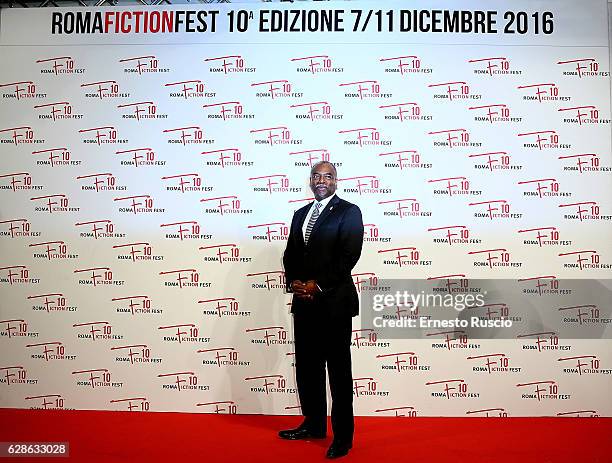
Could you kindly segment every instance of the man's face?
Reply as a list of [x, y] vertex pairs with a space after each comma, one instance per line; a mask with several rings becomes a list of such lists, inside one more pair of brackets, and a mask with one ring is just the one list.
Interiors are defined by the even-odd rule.
[[320, 201], [332, 195], [336, 190], [336, 186], [337, 180], [334, 174], [334, 171], [331, 165], [327, 164], [321, 164], [311, 173], [310, 186], [314, 194], [317, 201]]

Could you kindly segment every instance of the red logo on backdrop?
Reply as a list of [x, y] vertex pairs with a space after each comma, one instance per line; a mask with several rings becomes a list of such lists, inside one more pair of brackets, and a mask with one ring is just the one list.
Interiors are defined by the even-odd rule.
[[573, 268], [581, 270], [601, 268], [605, 268], [610, 266], [600, 264], [600, 256], [596, 250], [581, 250], [577, 251], [573, 251], [558, 254], [559, 257], [572, 256], [572, 258], [575, 258], [575, 263], [565, 263], [564, 266], [566, 268]]
[[10, 185], [0, 186], [1, 189], [9, 189], [13, 191], [22, 190], [42, 189], [42, 186], [32, 185], [32, 178], [29, 172], [17, 172], [8, 174], [0, 175], [0, 179], [6, 178], [10, 178]]
[[451, 331], [446, 331], [427, 333], [426, 334], [427, 337], [434, 336], [444, 336], [444, 344], [436, 343], [432, 344], [432, 347], [441, 348], [446, 348], [447, 350], [451, 350], [457, 348], [464, 348], [468, 347], [468, 338], [464, 330], [449, 330]]
[[224, 56], [211, 58], [207, 58], [203, 61], [211, 63], [211, 66], [208, 72], [214, 73], [221, 72], [227, 75], [227, 74], [247, 72], [255, 72], [256, 68], [246, 68], [244, 58], [240, 55], [228, 55]]
[[398, 168], [402, 170], [406, 168], [431, 168], [432, 164], [429, 163], [425, 164], [421, 163], [421, 155], [415, 150], [403, 150], [399, 151], [382, 153], [378, 153], [378, 157], [391, 156], [395, 157], [395, 162], [385, 162], [384, 167]]
[[396, 67], [387, 67], [384, 72], [396, 72], [403, 76], [404, 75], [408, 75], [412, 73], [431, 73], [433, 69], [422, 67], [421, 59], [415, 55], [407, 55], [403, 56], [383, 58], [379, 59], [379, 62], [388, 63], [392, 65], [396, 65]]
[[[305, 162], [296, 161], [295, 166], [304, 166], [312, 167], [313, 164], [320, 161], [330, 161], [330, 152], [326, 149], [313, 149], [311, 150], [306, 150], [294, 152], [290, 152], [289, 155], [307, 156], [307, 161]], [[341, 165], [341, 163], [335, 163], [336, 166]]]
[[50, 67], [41, 69], [40, 72], [42, 74], [52, 74], [56, 75], [65, 74], [80, 74], [85, 72], [85, 68], [75, 68], [75, 60], [70, 56], [60, 56], [56, 57], [36, 60], [36, 63], [40, 64], [43, 63], [50, 63]]
[[33, 247], [45, 246], [46, 248], [43, 253], [34, 253], [34, 258], [45, 258], [49, 260], [56, 259], [77, 258], [79, 254], [69, 254], [66, 243], [63, 241], [59, 240], [57, 241], [53, 241], [37, 243], [33, 243], [28, 246]]
[[268, 96], [272, 99], [293, 96], [302, 96], [302, 93], [292, 93], [292, 87], [291, 83], [287, 80], [272, 80], [274, 81], [269, 81], [253, 83], [252, 82], [251, 87], [256, 87], [263, 86], [263, 91], [258, 91], [255, 96], [258, 97], [266, 97]]
[[0, 320], [0, 324], [6, 324], [4, 331], [0, 332], [0, 336], [5, 336], [9, 338], [29, 336], [28, 329], [28, 323], [23, 319], [8, 319], [6, 320]]
[[178, 391], [187, 390], [209, 390], [210, 386], [204, 385], [198, 385], [198, 378], [194, 372], [190, 371], [183, 372], [177, 372], [162, 374], [157, 374], [158, 378], [175, 378], [174, 384], [165, 384], [161, 387], [164, 389], [174, 389]]
[[596, 355], [580, 355], [582, 356], [563, 357], [558, 359], [559, 362], [571, 361], [575, 362], [573, 368], [564, 368], [564, 372], [572, 373], [573, 372], [577, 372], [579, 375], [593, 373], [599, 373], [600, 361]]
[[203, 155], [208, 155], [218, 157], [218, 161], [206, 161], [206, 166], [221, 166], [223, 168], [230, 166], [252, 166], [254, 162], [250, 161], [245, 161], [242, 159], [243, 155], [241, 151], [237, 148], [228, 148], [224, 149], [200, 152]]
[[[580, 126], [587, 124], [592, 124], [609, 123], [610, 119], [600, 119], [599, 117], [600, 113], [596, 106], [592, 105], [585, 105], [579, 106], [558, 109], [557, 112], [564, 112], [569, 111], [570, 118], [563, 118], [563, 123], [576, 123]], [[575, 117], [570, 117], [573, 113]]]
[[74, 114], [72, 105], [66, 101], [60, 101], [62, 102], [57, 102], [38, 105], [34, 106], [35, 109], [46, 108], [50, 108], [50, 114], [39, 114], [39, 119], [51, 119], [55, 121], [62, 119], [80, 119], [84, 116], [81, 114]]
[[486, 417], [507, 417], [508, 415], [505, 409], [500, 407], [501, 408], [493, 408], [474, 410], [468, 410], [465, 415], [483, 415]]
[[378, 81], [374, 80], [365, 80], [363, 81], [357, 81], [339, 84], [340, 87], [347, 87], [347, 93], [344, 94], [345, 97], [359, 98], [361, 100], [371, 98], [391, 97], [392, 93], [381, 93], [380, 85]]
[[443, 231], [446, 238], [434, 238], [433, 242], [442, 243], [448, 243], [450, 247], [454, 244], [479, 243], [482, 240], [471, 238], [470, 240], [470, 231], [468, 227], [464, 225], [451, 225], [451, 226], [428, 228], [427, 231], [430, 232]]
[[438, 141], [434, 140], [433, 145], [436, 146], [445, 146], [452, 148], [470, 146], [479, 146], [482, 144], [470, 142], [470, 134], [466, 128], [458, 128], [456, 129], [452, 129], [428, 132], [429, 135], [435, 135]]
[[465, 357], [468, 360], [484, 360], [484, 366], [478, 367], [473, 367], [471, 371], [486, 371], [489, 375], [493, 372], [520, 372], [521, 368], [519, 367], [509, 367], [509, 357], [503, 353], [492, 353], [494, 354], [489, 354]]
[[29, 278], [29, 272], [28, 268], [24, 265], [12, 265], [14, 266], [1, 267], [0, 271], [7, 271], [5, 278], [0, 278], [0, 282], [8, 283], [11, 285], [19, 283], [40, 283], [40, 279]]
[[398, 120], [401, 122], [408, 120], [431, 120], [433, 116], [428, 116], [422, 115], [422, 109], [418, 103], [414, 102], [404, 102], [395, 104], [383, 105], [379, 106], [379, 109], [387, 109], [392, 108], [391, 111], [397, 114], [385, 115], [385, 120]]
[[597, 220], [601, 219], [608, 218], [604, 216], [600, 216], [600, 207], [596, 201], [585, 201], [573, 203], [561, 204], [557, 207], [562, 208], [571, 208], [576, 212], [572, 214], [564, 214], [564, 219], [578, 219], [579, 221], [588, 220]]
[[569, 65], [570, 69], [574, 65], [575, 71], [563, 71], [563, 75], [576, 75], [580, 78], [586, 77], [601, 76], [609, 76], [608, 72], [599, 71], [600, 66], [595, 58], [578, 58], [580, 59], [565, 60], [556, 62], [559, 65]]
[[88, 278], [83, 279], [79, 280], [79, 284], [87, 285], [91, 285], [94, 287], [106, 285], [122, 285], [124, 282], [120, 280], [113, 280], [113, 273], [109, 267], [95, 267], [93, 268], [78, 269], [73, 271], [74, 274], [91, 272]]
[[395, 417], [417, 417], [417, 412], [415, 408], [411, 406], [404, 406], [402, 407], [394, 407], [379, 409], [374, 410], [375, 413], [388, 413], [392, 412]]
[[511, 157], [506, 151], [499, 151], [497, 152], [491, 152], [468, 155], [469, 158], [474, 158], [476, 162], [480, 161], [480, 164], [475, 164], [473, 168], [480, 169], [486, 169], [492, 172], [495, 170], [518, 170], [522, 169], [522, 165], [510, 165]]
[[88, 374], [88, 381], [77, 381], [77, 385], [83, 384], [84, 385], [91, 385], [91, 388], [94, 389], [98, 387], [110, 386], [111, 375], [108, 369], [90, 369], [86, 370], [80, 370], [71, 372], [72, 375], [77, 375]]
[[569, 144], [560, 144], [558, 133], [554, 130], [547, 130], [543, 131], [539, 131], [520, 133], [516, 136], [521, 137], [527, 137], [523, 147], [530, 148], [536, 148], [540, 150], [547, 149], [551, 149], [568, 148], [572, 146]]
[[159, 68], [159, 61], [155, 55], [144, 55], [146, 56], [132, 57], [119, 60], [120, 63], [128, 63], [134, 67], [124, 67], [124, 73], [135, 73], [140, 76], [146, 73], [162, 73], [169, 72], [171, 69], [163, 68]]
[[564, 156], [559, 156], [558, 159], [575, 159], [575, 167], [568, 166], [564, 167], [563, 171], [577, 171], [580, 173], [596, 171], [607, 171], [610, 169], [606, 167], [600, 167], [600, 159], [598, 155], [594, 153], [583, 153], [585, 154], [580, 154]]
[[13, 96], [18, 100], [32, 98], [37, 97], [36, 92], [36, 85], [31, 81], [20, 81], [4, 84], [0, 84], [0, 88], [9, 87], [14, 87], [14, 93], [4, 94], [7, 98]]
[[237, 404], [233, 401], [216, 401], [214, 402], [199, 403], [195, 406], [208, 406], [206, 407], [214, 406], [213, 412], [217, 414], [225, 413], [230, 414], [237, 414]]
[[380, 133], [376, 127], [365, 127], [364, 128], [360, 128], [337, 131], [341, 134], [349, 134], [355, 138], [344, 140], [344, 145], [358, 145], [359, 147], [372, 146], [379, 146], [383, 145], [388, 146], [392, 145], [392, 140], [381, 140]]
[[250, 134], [255, 134], [256, 137], [254, 141], [255, 144], [269, 144], [270, 146], [288, 144], [302, 144], [302, 140], [293, 139], [290, 131], [287, 126], [278, 126], [272, 127], [250, 130]]
[[0, 134], [6, 134], [10, 135], [10, 139], [4, 138], [0, 139], [0, 143], [9, 143], [17, 145], [20, 144], [37, 144], [44, 143], [44, 139], [34, 139], [34, 132], [31, 126], [21, 126], [19, 127], [15, 127], [3, 129], [0, 129]]
[[205, 315], [215, 315], [220, 318], [224, 316], [250, 316], [251, 312], [249, 311], [239, 311], [240, 302], [235, 298], [231, 297], [225, 297], [223, 298], [218, 298], [202, 300], [198, 300], [198, 304], [205, 304], [205, 307], [202, 312]]
[[24, 347], [30, 348], [31, 347], [42, 347], [43, 349], [41, 354], [32, 354], [31, 357], [32, 358], [44, 359], [45, 361], [56, 360], [72, 360], [76, 359], [76, 355], [65, 355], [65, 347], [62, 342], [56, 341], [54, 342], [49, 342], [32, 344], [28, 344]]
[[284, 271], [280, 270], [275, 271], [259, 272], [253, 273], [249, 273], [245, 276], [250, 277], [256, 277], [261, 282], [251, 284], [251, 288], [262, 289], [267, 289], [269, 292], [273, 289], [285, 289], [285, 275]]
[[32, 152], [32, 155], [48, 155], [48, 161], [44, 160], [37, 160], [37, 165], [50, 165], [51, 167], [73, 165], [80, 165], [82, 161], [78, 160], [71, 160], [71, 154], [67, 147], [61, 147], [59, 148], [55, 148], [43, 150], [35, 151]]
[[[540, 228], [525, 229], [519, 230], [518, 233], [535, 233], [535, 240], [524, 240], [522, 244], [538, 244], [539, 247], [544, 247], [542, 246], [547, 245], [562, 244], [559, 240], [560, 235], [557, 227], [538, 227]], [[563, 244], [570, 244], [572, 241], [567, 241]]]
[[204, 83], [200, 80], [186, 80], [188, 81], [183, 81], [167, 83], [163, 86], [167, 87], [171, 87], [171, 90], [175, 87], [182, 86], [181, 91], [171, 91], [170, 95], [172, 97], [182, 97], [186, 99], [197, 97], [212, 97], [217, 94], [213, 92], [208, 92], [204, 93], [205, 87]]
[[505, 104], [492, 104], [490, 105], [484, 105], [469, 107], [468, 110], [473, 110], [480, 111], [480, 115], [484, 113], [487, 115], [474, 116], [474, 121], [487, 121], [491, 124], [495, 122], [506, 122], [510, 121], [514, 122], [518, 122], [523, 119], [519, 117], [510, 117], [510, 108]]
[[67, 195], [63, 194], [56, 194], [52, 195], [47, 195], [35, 197], [30, 198], [31, 201], [46, 200], [47, 204], [46, 207], [40, 206], [35, 206], [34, 210], [38, 212], [47, 212], [51, 213], [56, 212], [79, 211], [81, 209], [78, 207], [69, 207], [69, 199]]
[[140, 363], [161, 363], [163, 359], [151, 357], [151, 349], [145, 344], [137, 344], [133, 345], [128, 345], [111, 347], [111, 351], [120, 351], [121, 353], [126, 352], [123, 357], [116, 357], [115, 361], [128, 362], [131, 364]]
[[171, 180], [178, 179], [178, 185], [174, 186], [167, 186], [166, 189], [168, 191], [179, 191], [182, 193], [189, 191], [210, 191], [214, 188], [212, 186], [206, 187], [202, 186], [202, 179], [198, 173], [186, 173], [184, 174], [180, 174], [169, 176], [164, 176], [160, 178], [163, 180]]
[[533, 93], [531, 96], [527, 95], [523, 96], [523, 100], [537, 100], [538, 102], [562, 100], [570, 100], [572, 97], [559, 97], [559, 89], [555, 83], [537, 83], [539, 84], [534, 84], [518, 86], [517, 89], [521, 90], [525, 90], [529, 91]]
[[523, 213], [511, 213], [510, 203], [506, 200], [502, 199], [500, 200], [494, 200], [469, 203], [468, 206], [483, 206], [480, 208], [486, 207], [485, 212], [478, 212], [474, 213], [474, 217], [488, 218], [492, 220], [496, 218], [520, 218]]
[[257, 233], [265, 228], [265, 234], [253, 234], [253, 240], [264, 239], [270, 242], [274, 240], [281, 240], [286, 241], [289, 233], [289, 229], [285, 222], [273, 222], [262, 224], [250, 225], [246, 228], [257, 230], [253, 233]]
[[165, 165], [165, 161], [155, 161], [155, 153], [152, 148], [139, 148], [130, 150], [116, 151], [115, 154], [120, 155], [128, 154], [132, 156], [132, 160], [128, 161], [122, 160], [120, 165], [132, 165], [135, 167], [141, 166], [160, 165]]
[[181, 127], [169, 129], [164, 129], [163, 133], [171, 134], [171, 136], [176, 138], [168, 138], [168, 144], [182, 144], [184, 147], [188, 144], [210, 144], [214, 143], [214, 139], [208, 139], [204, 138], [204, 134], [200, 126], [184, 126], [186, 127]]
[[150, 407], [150, 403], [146, 397], [131, 397], [133, 398], [114, 399], [109, 402], [112, 404], [127, 404], [127, 410], [131, 412], [134, 411], [149, 411]]
[[[474, 74], [486, 74], [490, 76], [510, 73], [510, 64], [509, 60], [505, 57], [489, 57], [487, 58], [471, 59], [467, 62], [472, 63], [483, 63], [478, 65], [480, 69], [474, 69]], [[484, 68], [482, 67], [484, 64]]]
[[63, 293], [48, 293], [44, 294], [28, 296], [27, 299], [30, 300], [40, 299], [44, 298], [44, 302], [42, 302], [40, 306], [34, 306], [31, 308], [38, 310], [44, 310], [48, 313], [51, 311], [55, 311], [74, 310], [75, 308], [66, 306], [66, 298]]
[[520, 383], [516, 385], [517, 388], [526, 387], [530, 388], [527, 390], [533, 390], [533, 393], [523, 393], [521, 398], [527, 399], [531, 398], [535, 398], [539, 401], [546, 399], [556, 399], [558, 396], [558, 385], [556, 381], [552, 380], [547, 380], [545, 381], [539, 381], [524, 383]]
[[146, 295], [136, 295], [130, 296], [114, 298], [110, 300], [114, 302], [119, 301], [129, 301], [128, 308], [117, 308], [118, 313], [124, 312], [128, 312], [134, 315], [137, 313], [161, 313], [161, 310], [153, 309], [151, 307], [151, 299]]
[[434, 385], [443, 385], [443, 392], [431, 392], [431, 396], [445, 398], [449, 400], [452, 398], [479, 397], [479, 393], [468, 393], [468, 383], [463, 379], [450, 379], [446, 380], [426, 382], [425, 385], [429, 386]]
[[445, 86], [445, 92], [441, 94], [435, 94], [433, 98], [444, 98], [450, 101], [461, 99], [480, 99], [482, 95], [471, 93], [471, 90], [466, 81], [452, 81], [450, 82], [446, 82], [428, 85], [428, 88], [436, 88], [436, 90], [439, 86], [441, 91]]
[[200, 276], [199, 272], [195, 269], [178, 269], [180, 270], [165, 271], [159, 272], [159, 275], [176, 275], [175, 281], [168, 281], [164, 282], [164, 286], [177, 286], [181, 289], [185, 287], [195, 286], [196, 287], [201, 286], [203, 287], [210, 286], [210, 282], [200, 282]]
[[396, 265], [400, 267], [405, 267], [413, 265], [431, 265], [431, 261], [426, 261], [420, 260], [420, 251], [415, 247], [398, 247], [400, 248], [385, 249], [377, 250], [378, 254], [390, 253], [394, 253], [392, 259], [394, 260], [383, 260], [383, 264], [390, 265]]
[[332, 60], [329, 55], [323, 55], [315, 55], [296, 58], [292, 58], [290, 61], [298, 64], [297, 72], [306, 72], [312, 74], [334, 72], [342, 72], [345, 70], [340, 67], [333, 67]]
[[13, 238], [24, 236], [40, 236], [41, 232], [31, 231], [31, 224], [28, 219], [22, 218], [17, 219], [13, 219], [0, 221], [0, 224], [8, 224], [8, 230], [0, 232], [0, 236], [9, 236]]
[[64, 404], [65, 400], [61, 394], [45, 394], [47, 395], [32, 396], [28, 396], [23, 399], [28, 400], [33, 400], [31, 401], [42, 399], [42, 403], [38, 406], [31, 406], [30, 409], [65, 409]]
[[217, 213], [221, 215], [230, 214], [234, 214], [239, 213], [248, 214], [252, 213], [252, 209], [243, 209], [241, 206], [241, 202], [238, 196], [232, 195], [217, 197], [209, 198], [204, 198], [199, 201], [202, 203], [207, 203], [211, 201], [219, 201], [215, 208], [206, 208], [203, 212], [210, 213]]
[[96, 239], [106, 237], [124, 237], [126, 234], [114, 233], [114, 225], [111, 220], [107, 219], [102, 219], [94, 221], [82, 222], [75, 223], [75, 226], [80, 226], [91, 225], [91, 232], [81, 232], [79, 236], [82, 237], [93, 237]]
[[[89, 83], [81, 84], [80, 86], [90, 92], [93, 90], [93, 93], [86, 93], [85, 96], [88, 97], [93, 97], [101, 99], [105, 98], [114, 97], [129, 97], [131, 93], [119, 93], [119, 85], [117, 81], [113, 80], [108, 80], [106, 81], [101, 81]], [[89, 88], [93, 86], [93, 89]]]
[[379, 354], [375, 357], [381, 359], [386, 358], [390, 358], [392, 360], [393, 370], [399, 373], [406, 370], [417, 369], [418, 358], [414, 352], [398, 352], [394, 353], [384, 354]]
[[133, 114], [122, 114], [122, 118], [127, 119], [135, 119], [138, 121], [145, 119], [155, 119], [157, 118], [162, 119], [167, 118], [167, 114], [157, 114], [157, 105], [152, 101], [142, 101], [133, 103], [117, 105], [117, 109], [122, 109], [127, 108], [127, 110], [133, 110]]
[[178, 238], [182, 241], [185, 239], [208, 239], [212, 238], [212, 235], [200, 235], [201, 227], [197, 221], [184, 221], [178, 222], [165, 224], [161, 224], [160, 227], [161, 228], [171, 227], [176, 229], [176, 233], [166, 233], [165, 238], [173, 239]]
[[126, 139], [119, 139], [117, 129], [113, 126], [102, 126], [91, 128], [79, 130], [79, 133], [84, 134], [87, 138], [83, 139], [83, 143], [102, 145], [103, 144], [123, 144], [129, 141]]

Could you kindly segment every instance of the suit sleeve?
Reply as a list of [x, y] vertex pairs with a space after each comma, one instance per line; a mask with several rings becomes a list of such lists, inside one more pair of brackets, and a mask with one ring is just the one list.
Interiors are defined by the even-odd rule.
[[285, 274], [286, 292], [292, 292], [291, 284], [295, 278], [296, 249], [296, 238], [295, 234], [296, 226], [296, 214], [294, 214], [291, 225], [286, 248], [283, 255], [283, 263]]
[[347, 276], [350, 276], [352, 270], [358, 261], [360, 257], [363, 244], [364, 229], [361, 212], [358, 206], [352, 205], [346, 212], [339, 226], [337, 246], [339, 247], [337, 254], [337, 258], [333, 261], [332, 268], [317, 282], [323, 293], [332, 289], [341, 283], [346, 282]]

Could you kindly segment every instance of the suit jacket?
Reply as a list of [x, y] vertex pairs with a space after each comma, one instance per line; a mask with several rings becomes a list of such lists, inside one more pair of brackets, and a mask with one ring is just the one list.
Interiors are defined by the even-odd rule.
[[322, 310], [333, 315], [344, 314], [354, 316], [359, 313], [359, 302], [357, 292], [351, 276], [351, 271], [359, 259], [362, 250], [364, 230], [360, 208], [349, 202], [334, 196], [320, 214], [310, 234], [308, 244], [304, 243], [302, 228], [312, 202], [296, 211], [293, 217], [286, 249], [283, 258], [287, 288], [290, 292], [292, 280], [315, 280], [322, 290], [312, 302], [294, 297], [291, 311], [295, 313], [302, 311], [317, 311]]

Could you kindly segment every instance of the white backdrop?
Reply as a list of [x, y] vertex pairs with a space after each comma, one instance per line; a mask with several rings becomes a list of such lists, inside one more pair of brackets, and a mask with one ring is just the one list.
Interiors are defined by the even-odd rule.
[[[293, 372], [289, 296], [283, 292], [281, 257], [292, 212], [312, 198], [307, 183], [310, 164], [324, 158], [336, 163], [339, 172], [338, 195], [361, 206], [367, 229], [362, 258], [354, 272], [356, 282], [390, 278], [427, 278], [462, 274], [467, 278], [609, 278], [612, 259], [610, 239], [611, 197], [610, 89], [606, 2], [499, 2], [473, 3], [498, 12], [498, 34], [441, 34], [385, 32], [257, 33], [255, 21], [246, 33], [227, 33], [227, 11], [243, 9], [257, 13], [266, 6], [210, 6], [220, 12], [216, 33], [51, 35], [51, 13], [82, 10], [2, 10], [0, 29], [1, 70], [0, 275], [0, 405], [11, 407], [283, 414], [299, 412]], [[353, 355], [357, 415], [449, 416], [518, 415], [610, 415], [611, 357], [609, 340], [546, 339], [547, 349], [539, 350], [534, 336], [515, 340], [470, 340], [469, 344], [379, 339], [376, 332], [363, 331], [356, 317]], [[528, 11], [529, 31], [525, 34], [503, 34], [503, 11]], [[535, 34], [532, 12], [554, 12], [554, 34]], [[485, 356], [503, 352], [509, 365], [496, 371], [483, 370]], [[413, 369], [393, 370], [389, 355], [409, 351]], [[463, 227], [467, 241], [448, 244], [445, 227]], [[410, 254], [399, 266], [385, 254], [399, 248]], [[483, 267], [487, 255], [507, 259], [509, 266]], [[609, 324], [609, 306], [592, 323]], [[431, 2], [412, 2], [413, 7], [433, 8]], [[537, 228], [548, 235], [540, 246], [537, 236]], [[345, 25], [354, 19], [347, 6]], [[582, 257], [595, 265], [580, 268]]]

